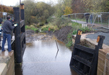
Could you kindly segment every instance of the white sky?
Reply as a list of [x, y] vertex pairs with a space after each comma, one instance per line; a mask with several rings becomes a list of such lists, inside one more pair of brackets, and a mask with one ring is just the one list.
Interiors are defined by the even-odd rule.
[[[19, 4], [20, 2], [20, 0], [4, 0], [0, 0], [0, 4], [2, 4], [8, 6], [14, 6]], [[50, 3], [50, 1], [52, 1], [54, 3], [58, 2], [56, 1], [58, 0], [34, 0], [37, 2], [44, 1], [42, 2]], [[24, 0], [21, 0], [22, 1]]]

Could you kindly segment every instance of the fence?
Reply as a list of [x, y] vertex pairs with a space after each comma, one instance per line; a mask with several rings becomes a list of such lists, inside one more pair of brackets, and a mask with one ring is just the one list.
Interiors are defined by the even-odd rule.
[[67, 15], [62, 16], [70, 19], [74, 22], [81, 23], [81, 24], [86, 23], [89, 25], [93, 25], [91, 26], [95, 25], [101, 27], [108, 28], [109, 30], [109, 12], [100, 12], [96, 13], [75, 13]]

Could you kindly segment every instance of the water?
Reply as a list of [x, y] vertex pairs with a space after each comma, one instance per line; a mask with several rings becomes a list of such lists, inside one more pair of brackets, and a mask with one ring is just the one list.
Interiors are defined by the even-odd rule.
[[18, 67], [17, 65], [16, 74], [17, 75], [17, 74], [20, 75], [77, 75], [73, 70], [73, 73], [70, 69], [69, 62], [70, 64], [71, 55], [71, 51], [67, 48], [66, 47], [64, 44], [58, 42], [57, 45], [58, 43], [59, 51], [57, 56], [56, 58], [57, 48], [55, 40], [38, 40], [36, 41], [35, 41], [31, 43], [28, 44], [23, 57], [23, 61], [22, 68], [21, 66], [22, 70], [21, 72], [21, 69], [19, 69], [17, 69], [21, 67]]

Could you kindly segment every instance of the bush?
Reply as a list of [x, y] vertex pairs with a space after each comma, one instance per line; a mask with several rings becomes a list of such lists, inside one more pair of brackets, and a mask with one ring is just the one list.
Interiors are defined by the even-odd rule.
[[90, 28], [86, 27], [84, 28], [80, 28], [80, 31], [81, 29], [83, 33], [90, 32], [92, 30]]
[[83, 28], [81, 24], [74, 22], [73, 21], [71, 26], [73, 27], [73, 35], [76, 34], [78, 29], [82, 30], [83, 33], [89, 32], [94, 30], [90, 29], [92, 28], [87, 27]]
[[50, 23], [47, 25], [42, 26], [41, 31], [42, 29], [42, 32], [48, 31], [52, 31], [55, 32], [53, 31], [58, 30], [58, 27], [54, 25], [51, 25]]
[[50, 17], [48, 20], [48, 22], [52, 23], [52, 24], [57, 26], [58, 28], [62, 28], [64, 26], [69, 26], [67, 25], [72, 22], [71, 21], [70, 19], [63, 18], [65, 17], [59, 17], [61, 18], [57, 17], [53, 18]]
[[77, 30], [74, 30], [73, 33], [73, 35], [77, 34]]

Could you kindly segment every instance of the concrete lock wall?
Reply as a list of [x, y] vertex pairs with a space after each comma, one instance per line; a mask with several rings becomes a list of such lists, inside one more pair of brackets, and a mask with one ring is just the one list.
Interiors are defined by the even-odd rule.
[[[103, 45], [103, 49], [101, 49], [99, 50], [98, 59], [97, 73], [97, 75], [109, 75], [109, 46], [108, 46], [104, 44]], [[96, 39], [92, 39], [94, 40], [87, 38], [86, 39], [86, 35], [89, 35], [87, 34], [82, 34], [81, 37], [81, 45], [83, 45], [93, 49], [95, 48], [95, 45], [97, 45]], [[76, 35], [74, 35], [72, 39], [73, 44], [74, 46], [75, 40]]]
[[15, 75], [15, 70], [14, 66], [15, 68], [14, 59], [14, 52], [13, 51], [10, 53], [9, 53], [6, 51], [2, 53], [0, 50], [0, 75]]

